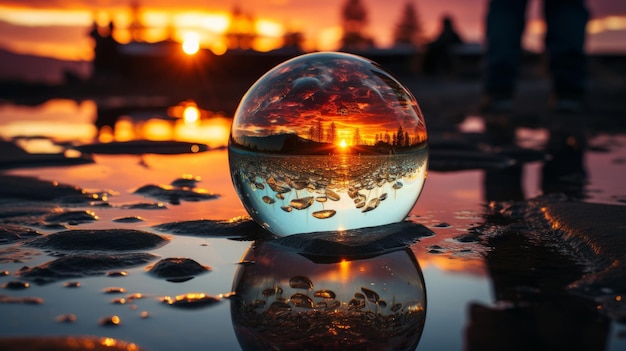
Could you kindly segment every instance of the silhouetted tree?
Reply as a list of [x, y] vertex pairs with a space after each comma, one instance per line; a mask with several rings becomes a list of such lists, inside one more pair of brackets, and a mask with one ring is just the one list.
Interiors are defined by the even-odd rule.
[[367, 37], [364, 33], [368, 21], [366, 8], [361, 4], [360, 0], [347, 0], [342, 10], [342, 25], [343, 29], [342, 48], [349, 49], [364, 49], [373, 46], [373, 41], [371, 37]]
[[327, 134], [327, 142], [334, 144], [336, 140], [336, 127], [334, 122], [331, 122]]
[[225, 35], [229, 49], [250, 49], [254, 40], [256, 39], [256, 34], [254, 30], [254, 20], [252, 16], [244, 14], [238, 6], [235, 6], [231, 14], [231, 21], [228, 29]]
[[304, 41], [304, 37], [302, 32], [294, 31], [287, 31], [283, 36], [283, 47], [288, 48], [293, 48], [297, 49], [302, 50], [302, 44]]
[[360, 132], [359, 128], [355, 128], [355, 131], [353, 137], [353, 144], [356, 145], [360, 145], [361, 143], [361, 139]]
[[399, 146], [399, 147], [404, 146], [404, 133], [402, 127], [400, 125], [396, 134], [395, 133], [396, 137], [394, 145]]
[[318, 142], [322, 142], [323, 140], [324, 131], [323, 128], [321, 119], [318, 119], [317, 121], [316, 132], [316, 136], [315, 140]]
[[129, 26], [129, 30], [131, 37], [133, 41], [142, 41], [143, 39], [145, 26], [143, 24], [141, 20], [140, 6], [138, 1], [133, 1], [131, 4], [131, 22]]
[[417, 15], [416, 9], [412, 2], [407, 2], [403, 10], [401, 18], [394, 31], [394, 44], [406, 44], [418, 47], [422, 45], [424, 41], [421, 24]]
[[314, 140], [317, 134], [316, 128], [315, 125], [312, 125], [309, 130], [309, 138], [310, 140]]

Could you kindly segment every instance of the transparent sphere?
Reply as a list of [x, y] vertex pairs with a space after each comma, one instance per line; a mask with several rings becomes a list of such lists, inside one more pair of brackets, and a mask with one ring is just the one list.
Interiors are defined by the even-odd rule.
[[424, 118], [415, 98], [394, 76], [377, 64], [365, 58], [345, 53], [324, 52], [303, 55], [280, 64], [261, 77], [245, 94], [234, 116], [229, 143], [229, 158], [232, 180], [245, 208], [254, 220], [277, 236], [324, 231], [333, 231], [382, 225], [402, 221], [407, 215], [419, 197], [426, 177], [428, 149]]
[[323, 255], [308, 256], [290, 248], [282, 247], [273, 241], [258, 242], [248, 250], [243, 260], [251, 263], [239, 265], [233, 281], [234, 296], [230, 299], [231, 317], [235, 333], [242, 349], [249, 350], [415, 350], [419, 342], [425, 323], [427, 303], [425, 284], [421, 269], [412, 251], [407, 247], [378, 254], [355, 258]]

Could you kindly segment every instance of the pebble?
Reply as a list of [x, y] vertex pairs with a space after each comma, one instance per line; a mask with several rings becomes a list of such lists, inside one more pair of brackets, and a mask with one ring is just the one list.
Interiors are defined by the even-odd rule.
[[135, 223], [142, 222], [145, 220], [139, 216], [129, 216], [127, 217], [121, 217], [113, 219], [113, 222], [120, 223]]
[[126, 293], [126, 289], [121, 287], [108, 287], [103, 290], [104, 293], [109, 294], [117, 294]]
[[108, 277], [124, 277], [128, 275], [128, 272], [124, 271], [110, 271], [112, 272], [107, 272], [106, 275]]
[[10, 281], [5, 283], [1, 286], [5, 289], [16, 290], [21, 290], [29, 288], [30, 284], [28, 282], [18, 281]]
[[180, 178], [176, 179], [169, 184], [175, 187], [181, 187], [194, 188], [198, 185], [196, 184], [201, 180], [201, 176], [194, 176], [189, 174], [185, 174]]
[[168, 202], [171, 204], [180, 204], [180, 201], [190, 201], [194, 202], [199, 201], [211, 200], [219, 198], [220, 196], [216, 194], [210, 193], [204, 189], [195, 189], [182, 188], [167, 186], [161, 186], [150, 184], [141, 187], [134, 191], [135, 194], [138, 194]]
[[119, 316], [115, 315], [111, 316], [107, 316], [100, 319], [99, 324], [102, 326], [118, 326], [121, 324], [121, 320]]
[[77, 318], [76, 315], [72, 314], [64, 314], [56, 317], [55, 320], [60, 323], [72, 323], [76, 322]]
[[0, 303], [22, 304], [39, 305], [44, 303], [44, 299], [37, 297], [19, 297], [0, 295]]
[[175, 282], [179, 281], [180, 279], [187, 280], [197, 275], [210, 271], [210, 267], [202, 265], [192, 259], [184, 258], [166, 258], [161, 260], [149, 267], [149, 273], [159, 278], [163, 278]]
[[167, 296], [162, 299], [162, 302], [174, 307], [187, 308], [192, 309], [206, 307], [214, 304], [220, 301], [220, 299], [216, 297], [211, 296], [204, 293], [189, 293], [180, 295], [173, 297]]
[[132, 203], [134, 204], [130, 204], [122, 205], [121, 208], [135, 210], [133, 209], [146, 210], [157, 210], [168, 209], [166, 208], [168, 207], [161, 203]]

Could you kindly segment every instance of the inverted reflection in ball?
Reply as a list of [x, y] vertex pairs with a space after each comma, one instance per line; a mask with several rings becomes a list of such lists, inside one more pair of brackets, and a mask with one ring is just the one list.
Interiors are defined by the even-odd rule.
[[415, 99], [408, 90], [388, 72], [374, 62], [358, 56], [342, 53], [315, 53], [301, 56], [285, 62], [271, 70], [258, 80], [244, 96], [234, 116], [229, 143], [229, 157], [232, 180], [245, 208], [256, 221], [278, 236], [321, 231], [332, 231], [382, 225], [403, 220], [416, 202], [426, 178], [427, 160], [427, 135], [423, 115]]

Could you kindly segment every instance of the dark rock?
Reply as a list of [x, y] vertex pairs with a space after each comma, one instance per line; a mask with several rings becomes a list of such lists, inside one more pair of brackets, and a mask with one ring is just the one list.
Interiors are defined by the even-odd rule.
[[40, 233], [32, 229], [16, 225], [6, 224], [0, 224], [0, 245], [33, 238], [41, 235]]
[[78, 203], [89, 204], [95, 200], [93, 195], [76, 186], [67, 185], [56, 182], [41, 180], [36, 178], [12, 175], [0, 175], [0, 198], [36, 201], [61, 201], [64, 199], [71, 199], [73, 203]]
[[52, 234], [38, 238], [27, 243], [27, 245], [40, 248], [49, 249], [73, 251], [88, 250], [111, 251], [124, 251], [152, 249], [165, 245], [169, 240], [159, 235], [143, 231], [122, 229], [110, 229], [108, 230], [70, 230]]
[[5, 283], [1, 286], [5, 289], [16, 290], [21, 290], [26, 289], [30, 286], [29, 283], [21, 281], [10, 281]]
[[98, 218], [94, 212], [90, 211], [82, 210], [77, 211], [67, 211], [59, 213], [52, 214], [45, 217], [44, 220], [49, 223], [67, 223], [71, 225], [75, 224], [79, 224], [89, 222], [96, 221]]
[[157, 277], [166, 279], [170, 281], [179, 282], [183, 280], [187, 280], [197, 275], [211, 271], [210, 267], [201, 265], [197, 262], [191, 259], [185, 258], [167, 258], [161, 260], [149, 267], [149, 273]]
[[387, 225], [349, 230], [338, 232], [324, 232], [292, 235], [275, 239], [272, 244], [294, 249], [304, 256], [316, 262], [334, 262], [341, 259], [350, 258], [369, 257], [407, 247], [423, 237], [430, 236], [434, 234], [431, 230], [420, 224], [406, 221]]
[[179, 154], [203, 152], [209, 150], [208, 146], [204, 144], [178, 141], [161, 141], [139, 140], [131, 140], [133, 141], [87, 144], [74, 148], [84, 153], [103, 154], [132, 154], [136, 155], [143, 154]]
[[479, 242], [480, 240], [480, 236], [476, 233], [466, 233], [468, 234], [463, 234], [455, 237], [454, 239], [459, 242], [466, 243], [470, 243]]
[[170, 185], [176, 187], [180, 187], [195, 188], [200, 180], [200, 178], [189, 175], [188, 176], [184, 176], [175, 180], [170, 183]]
[[11, 141], [4, 141], [0, 140], [0, 169], [9, 169], [35, 167], [56, 166], [65, 166], [92, 163], [94, 162], [93, 158], [89, 155], [85, 155], [79, 154], [69, 158], [65, 152], [55, 153], [31, 153], [26, 151]]
[[122, 217], [113, 219], [113, 222], [120, 223], [132, 223], [143, 222], [144, 220], [144, 219], [138, 216], [131, 216], [127, 217]]
[[121, 208], [128, 209], [153, 210], [157, 210], [166, 209], [168, 208], [164, 205], [160, 203], [135, 203], [133, 204], [128, 204], [121, 206]]
[[180, 204], [180, 200], [195, 202], [215, 199], [219, 198], [219, 195], [210, 193], [203, 189], [197, 189], [177, 188], [168, 186], [146, 185], [137, 189], [134, 193], [168, 202], [171, 204]]
[[268, 238], [272, 235], [249, 218], [226, 221], [210, 220], [198, 220], [166, 223], [157, 225], [153, 227], [156, 230], [172, 234], [205, 237], [222, 237], [234, 239], [253, 240], [259, 238]]
[[41, 284], [45, 284], [64, 279], [72, 279], [96, 275], [103, 275], [109, 270], [135, 266], [145, 264], [157, 258], [157, 256], [149, 253], [118, 253], [110, 254], [79, 254], [62, 257], [35, 267], [24, 267], [17, 273], [21, 278]]

